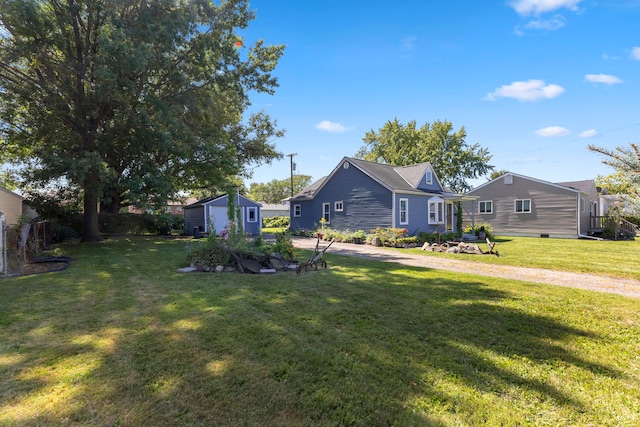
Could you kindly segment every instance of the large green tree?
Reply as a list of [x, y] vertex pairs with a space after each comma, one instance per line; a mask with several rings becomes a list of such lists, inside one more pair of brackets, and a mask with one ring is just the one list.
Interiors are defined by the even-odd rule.
[[465, 140], [467, 135], [464, 126], [455, 132], [452, 123], [448, 121], [436, 121], [432, 123], [426, 123], [418, 128], [415, 121], [411, 121], [404, 125], [396, 119], [389, 121], [377, 131], [372, 130], [366, 133], [363, 139], [365, 145], [356, 153], [356, 157], [371, 161], [400, 166], [427, 162], [431, 163], [442, 182], [453, 191], [462, 192], [472, 188], [466, 180], [478, 178], [490, 172], [493, 168], [489, 163], [491, 156], [486, 148], [480, 148], [478, 144], [468, 145]]
[[614, 181], [622, 185], [616, 189], [624, 191], [621, 196], [625, 202], [623, 214], [640, 218], [640, 145], [631, 142], [630, 147], [616, 147], [614, 150], [592, 145], [587, 146], [589, 150], [604, 156], [602, 163], [614, 168], [616, 172]]
[[[253, 200], [276, 204], [291, 196], [291, 178], [278, 180], [274, 179], [266, 183], [250, 183], [249, 192], [248, 196]], [[293, 193], [295, 194], [307, 187], [311, 182], [312, 177], [308, 175], [293, 175]]]
[[46, 188], [54, 182], [81, 189], [84, 209], [83, 241], [99, 240], [97, 212], [98, 201], [107, 202], [114, 211], [124, 203], [148, 204], [172, 197], [179, 191], [206, 186], [243, 173], [247, 164], [268, 162], [281, 156], [271, 141], [282, 133], [268, 115], [259, 113], [247, 116], [250, 92], [272, 93], [278, 85], [272, 74], [283, 51], [283, 46], [267, 46], [261, 40], [246, 48], [237, 34], [255, 17], [246, 0], [55, 0], [0, 0], [0, 120], [2, 135], [0, 157], [22, 167], [23, 179], [33, 187]]

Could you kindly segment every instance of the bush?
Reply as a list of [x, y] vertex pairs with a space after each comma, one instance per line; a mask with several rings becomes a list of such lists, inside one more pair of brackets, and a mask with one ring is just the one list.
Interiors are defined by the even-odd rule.
[[187, 245], [187, 261], [191, 264], [202, 267], [213, 269], [217, 266], [235, 266], [236, 262], [231, 254], [233, 250], [240, 258], [260, 260], [278, 253], [283, 259], [295, 259], [294, 249], [289, 233], [276, 233], [276, 244], [268, 244], [260, 237], [250, 239], [240, 233], [234, 233], [228, 225], [220, 236], [210, 235], [203, 241], [193, 242]]
[[479, 237], [480, 232], [484, 232], [487, 238], [493, 237], [493, 230], [491, 225], [487, 223], [483, 223], [481, 224], [467, 225], [464, 229], [464, 234], [474, 234]]
[[287, 216], [276, 216], [274, 217], [262, 218], [262, 228], [288, 228], [290, 224], [290, 218]]
[[405, 228], [393, 228], [391, 227], [385, 228], [378, 227], [370, 230], [370, 233], [367, 239], [370, 242], [376, 237], [380, 239], [380, 240], [384, 246], [395, 246], [399, 238], [403, 238], [408, 236], [408, 230]]

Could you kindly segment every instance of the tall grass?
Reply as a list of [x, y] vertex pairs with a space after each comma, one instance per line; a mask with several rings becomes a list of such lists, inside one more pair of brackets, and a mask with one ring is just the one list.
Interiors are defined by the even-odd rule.
[[640, 417], [640, 300], [572, 289], [422, 269], [326, 254], [329, 269], [297, 275], [292, 272], [266, 276], [204, 273], [183, 275], [174, 271], [184, 265], [184, 240], [114, 239], [93, 245], [70, 245], [64, 250], [78, 259], [64, 272], [0, 280], [0, 425], [129, 425], [134, 426], [217, 425], [381, 426], [534, 425], [636, 425]]

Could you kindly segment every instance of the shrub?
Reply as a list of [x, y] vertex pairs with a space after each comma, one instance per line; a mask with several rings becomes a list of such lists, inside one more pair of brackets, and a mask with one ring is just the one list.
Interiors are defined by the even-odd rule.
[[295, 259], [294, 248], [289, 233], [276, 233], [276, 244], [268, 244], [260, 237], [253, 239], [248, 238], [241, 233], [233, 231], [233, 225], [228, 224], [219, 236], [211, 234], [203, 241], [193, 242], [187, 245], [187, 261], [194, 265], [214, 268], [219, 265], [226, 266], [235, 266], [236, 264], [231, 252], [237, 253], [240, 258], [263, 259], [274, 254], [278, 254], [286, 259]]
[[480, 232], [485, 232], [487, 238], [488, 236], [489, 238], [493, 236], [493, 230], [491, 225], [487, 223], [483, 223], [481, 224], [467, 225], [464, 229], [464, 233], [467, 234], [474, 234], [478, 237]]
[[370, 241], [375, 237], [379, 238], [383, 245], [388, 246], [393, 246], [397, 243], [397, 239], [405, 237], [408, 235], [408, 230], [405, 228], [394, 228], [390, 227], [384, 228], [379, 227], [370, 230], [370, 233], [367, 239]]
[[450, 241], [454, 241], [458, 239], [461, 235], [461, 233], [449, 232], [442, 233], [438, 232], [433, 232], [429, 233], [425, 232], [420, 232], [418, 235], [418, 243], [429, 243], [429, 244], [433, 243]]
[[262, 228], [288, 228], [290, 224], [290, 218], [287, 216], [276, 216], [274, 217], [262, 218]]

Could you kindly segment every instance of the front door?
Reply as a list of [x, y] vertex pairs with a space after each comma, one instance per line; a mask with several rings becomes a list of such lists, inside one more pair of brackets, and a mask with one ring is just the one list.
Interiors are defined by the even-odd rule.
[[445, 220], [446, 230], [449, 231], [454, 231], [454, 226], [453, 228], [454, 222], [454, 207], [453, 203], [449, 202], [447, 202], [445, 206]]

